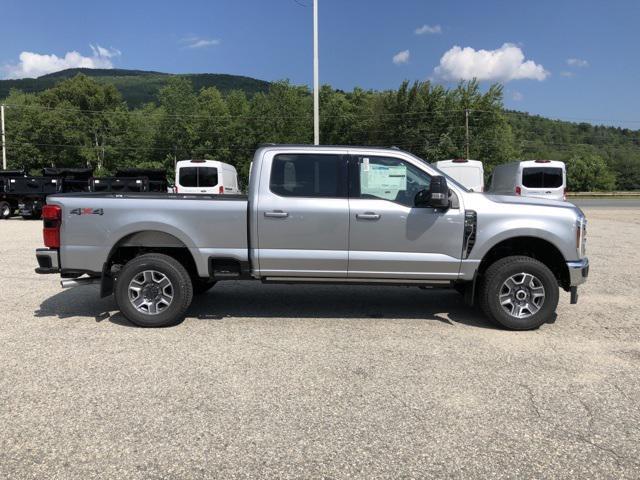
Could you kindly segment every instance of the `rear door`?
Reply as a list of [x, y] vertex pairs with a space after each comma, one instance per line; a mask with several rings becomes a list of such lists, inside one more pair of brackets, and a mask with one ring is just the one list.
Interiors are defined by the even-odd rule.
[[261, 166], [257, 212], [257, 256], [260, 274], [265, 276], [346, 277], [348, 264], [349, 211], [347, 193], [347, 151], [326, 149], [321, 152], [265, 152]]
[[564, 196], [565, 180], [565, 176], [563, 168], [559, 167], [535, 166], [524, 166], [522, 169], [522, 191], [521, 195], [526, 196], [538, 197], [558, 200], [562, 200]]
[[178, 176], [177, 183], [180, 193], [217, 193], [218, 177], [218, 168], [209, 166], [200, 166], [190, 165], [178, 168]]
[[419, 191], [430, 187], [431, 176], [416, 165], [404, 159], [387, 156], [370, 156], [354, 156], [351, 172], [349, 264], [349, 277], [408, 280], [449, 280], [457, 278], [460, 266], [464, 224], [464, 214], [461, 208], [450, 208], [444, 211], [428, 207], [414, 207], [414, 198]]

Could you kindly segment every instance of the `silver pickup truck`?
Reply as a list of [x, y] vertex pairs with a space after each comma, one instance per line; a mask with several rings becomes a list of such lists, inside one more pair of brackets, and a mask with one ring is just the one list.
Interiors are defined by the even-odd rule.
[[392, 148], [273, 145], [258, 148], [251, 166], [248, 196], [220, 196], [177, 194], [62, 194], [49, 196], [43, 212], [45, 249], [37, 249], [38, 273], [61, 273], [63, 287], [99, 282], [102, 297], [113, 294], [122, 313], [136, 325], [148, 327], [168, 326], [182, 321], [194, 295], [205, 291], [221, 280], [260, 280], [264, 282], [411, 285], [425, 288], [452, 287], [462, 293], [469, 304], [478, 304], [488, 316], [506, 328], [522, 330], [536, 328], [554, 317], [560, 288], [571, 293], [571, 303], [577, 302], [577, 287], [587, 279], [589, 266], [585, 251], [586, 220], [580, 209], [567, 202], [472, 193], [413, 154]]

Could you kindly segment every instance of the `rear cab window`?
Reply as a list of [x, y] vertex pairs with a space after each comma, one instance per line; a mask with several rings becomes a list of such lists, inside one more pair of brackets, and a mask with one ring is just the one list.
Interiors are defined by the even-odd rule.
[[347, 196], [347, 164], [345, 156], [334, 154], [278, 154], [273, 159], [270, 178], [270, 191], [277, 195], [287, 197], [308, 197], [331, 198], [342, 198]]
[[550, 167], [527, 167], [522, 169], [522, 185], [527, 188], [559, 188], [563, 186], [564, 181], [564, 177], [562, 168]]

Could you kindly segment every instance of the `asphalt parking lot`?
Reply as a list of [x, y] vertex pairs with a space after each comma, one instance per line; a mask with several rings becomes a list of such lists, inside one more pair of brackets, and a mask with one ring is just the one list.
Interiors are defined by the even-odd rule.
[[580, 291], [580, 304], [570, 307], [568, 294], [562, 293], [556, 321], [531, 332], [505, 332], [465, 305], [457, 292], [398, 287], [284, 286], [224, 282], [194, 302], [186, 322], [174, 328], [157, 330], [134, 329], [116, 310], [112, 299], [100, 300], [95, 286], [61, 291], [57, 277], [34, 274], [34, 249], [41, 244], [41, 222], [14, 220], [0, 222], [0, 477], [5, 478], [473, 478], [640, 478], [640, 255], [640, 209], [585, 208], [589, 221], [588, 250], [592, 266], [590, 280]]

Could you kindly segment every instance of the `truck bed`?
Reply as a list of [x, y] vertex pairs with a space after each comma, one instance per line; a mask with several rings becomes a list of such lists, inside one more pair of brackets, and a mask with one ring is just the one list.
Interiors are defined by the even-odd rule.
[[193, 256], [198, 272], [202, 276], [208, 276], [208, 257], [228, 258], [248, 262], [248, 236], [247, 221], [248, 201], [246, 195], [201, 195], [145, 192], [137, 193], [71, 193], [51, 195], [47, 199], [47, 203], [62, 206], [60, 265], [63, 270], [72, 271], [101, 272], [111, 250], [124, 243], [134, 245], [139, 241], [136, 233], [145, 232], [145, 241], [150, 238], [159, 246], [171, 247], [180, 244], [189, 249]]

